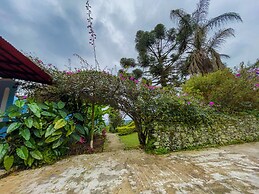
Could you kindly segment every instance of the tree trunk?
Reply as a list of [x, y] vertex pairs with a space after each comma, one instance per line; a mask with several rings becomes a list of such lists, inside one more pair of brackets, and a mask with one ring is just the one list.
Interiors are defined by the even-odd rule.
[[147, 138], [145, 134], [144, 134], [142, 130], [142, 126], [141, 123], [137, 122], [139, 121], [134, 120], [135, 126], [137, 130], [138, 134], [139, 141], [141, 146], [144, 147], [145, 147], [146, 143], [146, 138]]
[[95, 105], [96, 104], [92, 103], [92, 109], [91, 120], [91, 124], [90, 139], [90, 148], [93, 149], [93, 142], [94, 132], [95, 126], [94, 119], [95, 115], [94, 108], [95, 110]]

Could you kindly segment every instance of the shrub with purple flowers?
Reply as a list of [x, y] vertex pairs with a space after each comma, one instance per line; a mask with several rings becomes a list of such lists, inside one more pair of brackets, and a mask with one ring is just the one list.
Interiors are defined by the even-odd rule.
[[258, 83], [259, 76], [257, 74], [257, 69], [241, 68], [238, 73], [232, 73], [229, 69], [222, 70], [203, 76], [194, 76], [183, 85], [183, 90], [190, 95], [195, 97], [200, 96], [203, 98], [203, 102], [221, 111], [225, 111], [230, 113], [237, 112], [246, 112], [251, 111], [255, 112], [259, 111], [259, 88], [257, 87]]

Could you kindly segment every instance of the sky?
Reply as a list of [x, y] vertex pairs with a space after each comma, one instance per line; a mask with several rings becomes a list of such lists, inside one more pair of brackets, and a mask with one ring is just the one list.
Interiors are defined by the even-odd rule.
[[[80, 62], [74, 54], [77, 54], [88, 61], [90, 64], [94, 65], [93, 49], [89, 43], [89, 35], [87, 27], [87, 14], [85, 6], [86, 0], [46, 0], [42, 1], [36, 0], [0, 0], [0, 35], [19, 50], [25, 53], [29, 53], [40, 58], [46, 64], [50, 63], [63, 70], [67, 68], [70, 60], [72, 68], [80, 68]], [[96, 43], [96, 47], [97, 59], [101, 68], [116, 71], [120, 68], [119, 62], [122, 57], [133, 58], [137, 58], [137, 53], [135, 49], [135, 35], [138, 30], [151, 31], [158, 23], [162, 23], [168, 28], [174, 27], [175, 23], [170, 18], [170, 10], [181, 8], [190, 13], [196, 8], [197, 0], [91, 0], [93, 23], [93, 27], [97, 36]], [[219, 49], [220, 53], [228, 54], [231, 58], [223, 61], [230, 67], [237, 66], [241, 61], [254, 63], [259, 56], [259, 14], [258, 10], [259, 6], [259, 0], [210, 0], [209, 18], [214, 17], [226, 12], [238, 12], [243, 19], [243, 23], [229, 23], [228, 27], [235, 28], [235, 37], [227, 39], [226, 43]]]

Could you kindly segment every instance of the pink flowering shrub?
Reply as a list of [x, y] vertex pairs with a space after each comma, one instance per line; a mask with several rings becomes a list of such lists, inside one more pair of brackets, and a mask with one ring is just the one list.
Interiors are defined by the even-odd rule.
[[248, 70], [246, 69], [242, 69], [237, 73], [233, 74], [229, 69], [225, 69], [203, 76], [195, 76], [186, 82], [183, 87], [183, 91], [189, 94], [189, 95], [197, 97], [197, 96], [201, 97], [204, 103], [221, 111], [233, 112], [254, 111], [259, 111], [259, 94], [257, 69]]

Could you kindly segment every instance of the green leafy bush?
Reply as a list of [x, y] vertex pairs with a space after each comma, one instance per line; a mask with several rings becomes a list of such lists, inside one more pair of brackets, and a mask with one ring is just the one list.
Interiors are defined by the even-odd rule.
[[117, 127], [118, 134], [121, 135], [127, 135], [132, 133], [136, 131], [135, 125], [134, 122], [130, 122], [129, 124], [119, 127]]
[[41, 165], [45, 163], [51, 163], [66, 153], [66, 144], [69, 140], [70, 136], [74, 131], [76, 127], [71, 115], [65, 108], [65, 103], [61, 101], [57, 103], [52, 102], [38, 103], [33, 101], [17, 100], [13, 106], [9, 108], [9, 109], [3, 116], [8, 118], [7, 129], [7, 134], [5, 139], [1, 140], [0, 149], [0, 163], [2, 163], [7, 171], [14, 165], [30, 167]]
[[235, 75], [228, 70], [229, 69], [225, 69], [203, 76], [195, 76], [188, 80], [183, 87], [183, 91], [195, 97], [202, 96], [204, 103], [209, 104], [211, 101], [219, 110], [223, 110], [229, 112], [238, 112], [255, 110], [259, 110], [259, 89], [256, 85], [257, 78], [255, 72], [243, 71]]

